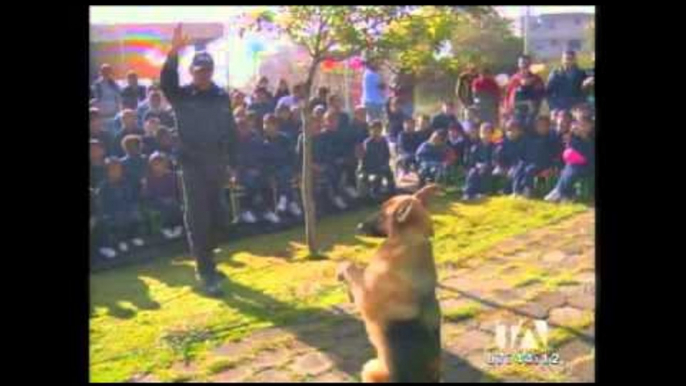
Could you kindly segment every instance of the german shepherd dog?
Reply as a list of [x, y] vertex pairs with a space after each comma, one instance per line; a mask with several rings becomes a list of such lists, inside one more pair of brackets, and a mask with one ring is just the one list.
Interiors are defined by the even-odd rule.
[[437, 282], [437, 276], [430, 239], [433, 234], [432, 222], [426, 207], [428, 199], [439, 189], [431, 183], [413, 194], [394, 196], [382, 204], [381, 210], [359, 225], [358, 231], [365, 234], [387, 238], [377, 251], [365, 269], [348, 262], [338, 267], [338, 279], [347, 283], [350, 297], [361, 314], [369, 337], [378, 357], [367, 362], [362, 369], [362, 382], [439, 382], [441, 370], [441, 346], [440, 329], [441, 313], [435, 291]]

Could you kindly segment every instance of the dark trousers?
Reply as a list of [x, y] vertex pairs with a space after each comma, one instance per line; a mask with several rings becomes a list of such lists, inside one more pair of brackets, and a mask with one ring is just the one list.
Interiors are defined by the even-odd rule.
[[267, 176], [263, 171], [256, 169], [244, 170], [239, 170], [238, 177], [238, 182], [245, 188], [245, 194], [242, 200], [242, 206], [245, 210], [260, 211], [264, 210], [267, 202], [270, 196], [269, 185], [268, 187]]
[[100, 243], [104, 246], [110, 247], [114, 247], [118, 242], [125, 241], [138, 237], [142, 234], [142, 226], [143, 222], [141, 214], [138, 210], [129, 210], [103, 215], [98, 219], [98, 231]]
[[397, 165], [405, 172], [409, 172], [411, 168], [416, 168], [417, 166], [417, 162], [414, 154], [399, 154], [398, 159], [398, 163]]
[[485, 166], [479, 167], [475, 166], [470, 168], [467, 174], [465, 184], [465, 188], [464, 192], [468, 195], [483, 194], [487, 193], [490, 189], [492, 169], [490, 166]]
[[442, 162], [421, 162], [419, 168], [418, 172], [420, 180], [420, 185], [424, 185], [425, 181], [429, 179], [435, 182], [442, 177], [445, 172], [445, 168]]
[[337, 176], [332, 176], [337, 178], [335, 187], [341, 185], [341, 179], [343, 179], [343, 185], [355, 187], [355, 178], [357, 167], [357, 158], [353, 156], [351, 157], [345, 158], [335, 164], [334, 168], [338, 169], [339, 175]]
[[521, 194], [525, 188], [533, 189], [534, 181], [534, 177], [539, 173], [549, 167], [544, 167], [531, 163], [526, 163], [522, 162], [517, 165], [514, 173], [513, 184], [513, 192], [517, 194]]
[[215, 272], [215, 264], [213, 258], [213, 251], [216, 247], [218, 232], [225, 229], [227, 221], [225, 202], [222, 198], [226, 174], [225, 166], [217, 160], [217, 162], [182, 163], [181, 168], [182, 172], [183, 192], [185, 212], [184, 217], [188, 240], [191, 252], [196, 260], [198, 273], [206, 278]]
[[290, 166], [283, 166], [279, 167], [275, 167], [268, 171], [268, 177], [273, 177], [276, 183], [276, 187], [277, 197], [285, 196], [288, 201], [293, 201], [295, 197], [295, 194], [292, 183], [294, 174], [294, 169]]
[[326, 192], [329, 197], [332, 197], [340, 192], [339, 188], [341, 179], [343, 173], [343, 169], [332, 163], [333, 164], [329, 164], [323, 165], [321, 172], [322, 177], [326, 180]]
[[382, 178], [377, 180], [380, 185], [381, 179], [385, 178], [388, 182], [388, 189], [391, 194], [395, 192], [395, 184], [394, 177], [392, 171], [390, 167], [386, 165], [378, 168], [366, 168], [361, 170], [362, 178], [365, 178], [370, 175], [376, 175]]
[[589, 169], [587, 166], [571, 165], [566, 165], [562, 171], [558, 181], [555, 188], [560, 194], [563, 197], [572, 199], [575, 193], [574, 190], [574, 185], [580, 178], [584, 177], [589, 174]]
[[161, 217], [161, 224], [163, 228], [168, 228], [175, 227], [183, 223], [183, 216], [180, 203], [176, 199], [170, 198], [153, 198], [148, 203], [148, 207], [152, 210], [160, 213]]

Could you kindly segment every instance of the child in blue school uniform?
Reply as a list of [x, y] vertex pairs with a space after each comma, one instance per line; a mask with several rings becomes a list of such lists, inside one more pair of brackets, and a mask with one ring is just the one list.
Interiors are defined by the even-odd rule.
[[538, 116], [535, 121], [535, 131], [527, 136], [526, 135], [522, 159], [515, 168], [513, 182], [513, 193], [514, 197], [522, 195], [527, 198], [531, 198], [535, 176], [544, 172], [552, 169], [555, 165], [559, 150], [558, 140], [555, 134], [550, 132], [550, 119], [546, 116]]
[[429, 181], [435, 182], [441, 179], [445, 172], [445, 164], [447, 152], [447, 148], [444, 142], [444, 131], [436, 130], [428, 140], [420, 145], [416, 153], [416, 158], [419, 165], [419, 186], [422, 187]]
[[502, 143], [496, 146], [494, 155], [496, 168], [493, 171], [493, 176], [501, 176], [506, 178], [507, 182], [504, 189], [504, 194], [511, 194], [515, 168], [523, 158], [525, 144], [523, 130], [517, 121], [510, 119], [506, 124], [506, 135]]
[[411, 117], [407, 117], [404, 122], [403, 126], [403, 130], [398, 136], [397, 147], [398, 159], [397, 164], [400, 175], [409, 173], [412, 170], [417, 168], [416, 153], [421, 144], [420, 137], [416, 131], [415, 133], [415, 120]]
[[[390, 160], [390, 152], [388, 142], [382, 135], [383, 129], [383, 123], [379, 120], [371, 121], [370, 128], [370, 135], [363, 143], [363, 153], [360, 168], [360, 178], [366, 182], [368, 176], [373, 175], [379, 176], [380, 180], [385, 179], [388, 184], [388, 189], [390, 194], [395, 193], [395, 184], [394, 177], [389, 164]], [[377, 190], [373, 189], [370, 191], [374, 192]]]
[[297, 201], [297, 193], [294, 189], [292, 184], [293, 178], [296, 172], [296, 159], [295, 148], [292, 144], [288, 135], [280, 131], [278, 127], [279, 122], [276, 116], [267, 113], [264, 117], [264, 141], [265, 171], [267, 178], [273, 178], [276, 184], [277, 201], [276, 208], [277, 215], [281, 215], [288, 210], [294, 216], [298, 217], [303, 214]]
[[593, 120], [589, 117], [582, 117], [574, 129], [568, 145], [563, 154], [565, 164], [555, 188], [545, 197], [545, 200], [554, 202], [570, 200], [574, 197], [574, 184], [581, 178], [594, 176], [595, 158], [595, 145], [593, 137]]
[[489, 123], [482, 123], [479, 132], [479, 141], [471, 143], [468, 153], [466, 163], [468, 170], [465, 183], [464, 196], [464, 201], [469, 201], [483, 196], [490, 190], [491, 176], [493, 168], [493, 162], [494, 144], [492, 143], [493, 125]]

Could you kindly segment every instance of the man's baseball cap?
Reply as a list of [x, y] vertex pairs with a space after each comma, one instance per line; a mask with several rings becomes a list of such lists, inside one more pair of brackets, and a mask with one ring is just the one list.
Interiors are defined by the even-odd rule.
[[198, 52], [193, 56], [191, 67], [194, 68], [206, 68], [213, 69], [214, 65], [214, 62], [210, 54], [206, 52]]

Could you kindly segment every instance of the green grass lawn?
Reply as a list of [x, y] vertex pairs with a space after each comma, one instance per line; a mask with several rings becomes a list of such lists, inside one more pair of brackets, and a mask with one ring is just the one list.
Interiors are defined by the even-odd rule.
[[[329, 260], [317, 261], [308, 260], [302, 228], [276, 234], [250, 238], [225, 245], [217, 257], [218, 267], [230, 277], [224, 284], [226, 296], [222, 299], [212, 299], [201, 296], [194, 289], [194, 264], [188, 256], [160, 259], [141, 265], [131, 266], [91, 275], [90, 362], [91, 382], [125, 381], [135, 374], [149, 372], [164, 380], [173, 380], [172, 364], [185, 359], [200, 364], [212, 348], [227, 340], [238, 339], [258, 329], [308, 320], [316, 320], [322, 323], [334, 323], [341, 318], [328, 311], [330, 306], [348, 301], [342, 285], [335, 281], [335, 270], [338, 262], [344, 259], [367, 261], [382, 240], [355, 236], [355, 224], [372, 210], [361, 211], [323, 220], [320, 226], [321, 241]], [[435, 225], [434, 252], [437, 263], [458, 262], [478, 256], [502, 240], [554, 222], [587, 209], [581, 204], [556, 205], [539, 201], [494, 197], [481, 202], [466, 204], [453, 202], [454, 197], [443, 196], [436, 199], [431, 207]]]

